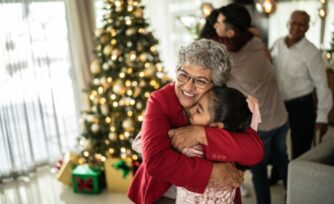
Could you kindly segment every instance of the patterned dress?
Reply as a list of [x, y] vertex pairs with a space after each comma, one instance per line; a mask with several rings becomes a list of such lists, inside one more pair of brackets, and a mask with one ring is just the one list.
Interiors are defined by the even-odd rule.
[[[196, 193], [189, 191], [186, 189], [182, 187], [177, 187], [176, 204], [234, 204], [234, 200], [236, 189], [237, 188], [232, 188], [220, 185], [221, 184], [212, 184], [208, 185], [203, 194]], [[204, 156], [202, 151], [201, 146], [193, 146], [195, 147], [185, 149], [182, 153], [190, 157], [196, 156], [200, 156], [200, 157]]]

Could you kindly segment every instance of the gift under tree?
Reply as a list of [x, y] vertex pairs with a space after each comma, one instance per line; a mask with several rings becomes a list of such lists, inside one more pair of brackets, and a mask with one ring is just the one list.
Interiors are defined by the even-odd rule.
[[93, 194], [97, 194], [101, 192], [103, 190], [105, 183], [103, 172], [100, 168], [94, 168], [90, 167], [87, 165], [80, 165], [73, 169], [72, 174], [72, 179], [73, 187], [74, 191], [78, 193]]
[[82, 132], [79, 142], [82, 149], [82, 155], [85, 162], [91, 166], [99, 166], [103, 168], [105, 161], [109, 158], [124, 160], [126, 165], [121, 165], [125, 168], [120, 169], [120, 171], [132, 170], [133, 166], [131, 164], [138, 160], [138, 154], [131, 149], [131, 143], [136, 135], [140, 130], [145, 110], [146, 102], [151, 92], [162, 87], [169, 80], [163, 69], [156, 46], [158, 42], [154, 37], [150, 31], [143, 15], [143, 7], [139, 0], [107, 0], [104, 5], [103, 26], [95, 31], [95, 48], [94, 50], [95, 58], [91, 64], [90, 70], [93, 78], [90, 87], [87, 91], [90, 109], [83, 112], [81, 120]]

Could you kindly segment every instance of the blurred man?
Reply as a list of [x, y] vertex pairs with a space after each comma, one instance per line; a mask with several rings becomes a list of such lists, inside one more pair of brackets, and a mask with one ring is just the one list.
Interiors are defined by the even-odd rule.
[[[274, 44], [271, 50], [272, 57], [275, 68], [279, 86], [281, 93], [288, 111], [291, 131], [292, 153], [292, 158], [295, 159], [305, 152], [310, 149], [313, 138], [315, 134], [315, 129], [319, 131], [321, 137], [327, 132], [328, 124], [328, 114], [332, 106], [332, 94], [328, 87], [325, 65], [320, 51], [304, 36], [309, 27], [310, 17], [305, 11], [297, 10], [292, 13], [288, 24], [289, 34], [277, 40]], [[316, 89], [317, 103], [317, 108], [313, 97], [314, 87]]]

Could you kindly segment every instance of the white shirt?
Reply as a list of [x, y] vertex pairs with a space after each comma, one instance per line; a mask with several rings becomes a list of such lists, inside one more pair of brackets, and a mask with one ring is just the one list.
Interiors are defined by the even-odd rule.
[[288, 48], [285, 42], [285, 37], [284, 37], [277, 40], [272, 47], [271, 53], [279, 86], [282, 96], [285, 101], [291, 100], [311, 93], [312, 93], [315, 87], [318, 101], [317, 108], [317, 116], [316, 121], [327, 123], [328, 119], [328, 114], [332, 106], [332, 95], [327, 83], [326, 68], [320, 52], [313, 44], [304, 37], [304, 38], [290, 48]]

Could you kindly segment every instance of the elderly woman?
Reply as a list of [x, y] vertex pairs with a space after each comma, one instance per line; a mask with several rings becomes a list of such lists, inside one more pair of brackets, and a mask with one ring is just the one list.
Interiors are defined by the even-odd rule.
[[[231, 63], [224, 45], [207, 39], [201, 39], [180, 50], [176, 82], [168, 85], [152, 93], [147, 103], [147, 108], [141, 131], [142, 142], [143, 162], [134, 177], [128, 193], [129, 198], [137, 204], [166, 203], [175, 203], [169, 190], [172, 185], [180, 186], [197, 193], [203, 193], [209, 182], [213, 182], [237, 188], [243, 180], [243, 173], [235, 168], [229, 163], [224, 162], [237, 161], [247, 165], [253, 165], [261, 161], [263, 157], [263, 145], [256, 132], [252, 130], [236, 133], [232, 133], [220, 128], [197, 126], [187, 126], [189, 121], [188, 117], [189, 109], [195, 105], [203, 95], [213, 87], [224, 85], [230, 75]], [[169, 137], [173, 137], [173, 145], [179, 150], [201, 143], [206, 159], [196, 157], [190, 158], [175, 150]], [[241, 203], [239, 190], [236, 196], [236, 203]], [[224, 161], [221, 163], [215, 163], [211, 161]], [[172, 128], [180, 128], [171, 132]]]

